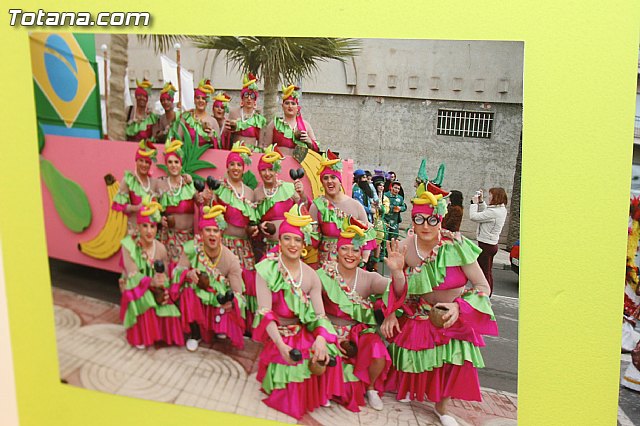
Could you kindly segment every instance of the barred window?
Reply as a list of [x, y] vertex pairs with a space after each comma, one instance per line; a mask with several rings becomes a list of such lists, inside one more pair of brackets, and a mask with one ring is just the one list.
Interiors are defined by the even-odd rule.
[[490, 138], [493, 130], [494, 113], [488, 112], [467, 111], [455, 110], [445, 110], [438, 110], [437, 134], [440, 135], [478, 138]]

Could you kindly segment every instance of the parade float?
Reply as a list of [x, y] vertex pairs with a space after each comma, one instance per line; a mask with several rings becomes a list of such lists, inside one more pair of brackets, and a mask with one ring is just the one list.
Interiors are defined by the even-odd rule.
[[[103, 139], [100, 98], [94, 40], [92, 35], [33, 33], [31, 37], [31, 47], [34, 88], [38, 121], [40, 167], [44, 216], [48, 254], [51, 258], [111, 271], [120, 271], [119, 258], [120, 242], [127, 232], [127, 220], [124, 214], [111, 209], [111, 205], [125, 171], [135, 168], [133, 160], [139, 144], [130, 142]], [[307, 196], [316, 197], [322, 193], [318, 173], [321, 154], [298, 146], [292, 155], [283, 160], [279, 179], [291, 181], [289, 170], [304, 169], [302, 180]], [[185, 170], [195, 179], [211, 177], [221, 180], [224, 176], [227, 150], [197, 149], [197, 141], [186, 141], [191, 156], [184, 163]], [[353, 161], [344, 160], [344, 189], [350, 194], [352, 179]], [[246, 169], [247, 181], [256, 183], [259, 179], [256, 161]], [[164, 176], [164, 172], [155, 164], [151, 169], [154, 177]], [[157, 144], [158, 158], [163, 158], [163, 146]]]

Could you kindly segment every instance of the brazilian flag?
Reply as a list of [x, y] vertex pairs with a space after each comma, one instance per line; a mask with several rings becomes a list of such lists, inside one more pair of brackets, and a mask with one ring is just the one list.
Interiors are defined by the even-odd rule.
[[92, 138], [102, 138], [102, 128], [97, 66], [95, 58], [95, 38], [93, 34], [49, 33], [31, 33], [30, 42], [37, 120], [46, 134]]

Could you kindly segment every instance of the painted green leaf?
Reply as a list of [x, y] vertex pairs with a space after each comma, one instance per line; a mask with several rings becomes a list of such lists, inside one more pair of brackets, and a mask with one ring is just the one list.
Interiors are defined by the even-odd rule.
[[40, 163], [41, 175], [52, 197], [55, 208], [63, 222], [71, 231], [78, 233], [83, 232], [91, 223], [92, 216], [89, 201], [82, 187], [75, 182], [67, 178], [48, 160], [41, 158]]
[[244, 184], [245, 184], [253, 190], [257, 187], [258, 182], [255, 175], [252, 171], [249, 170], [243, 174], [243, 180]]
[[38, 150], [40, 154], [44, 148], [45, 144], [45, 136], [42, 128], [39, 122], [37, 126], [38, 132]]

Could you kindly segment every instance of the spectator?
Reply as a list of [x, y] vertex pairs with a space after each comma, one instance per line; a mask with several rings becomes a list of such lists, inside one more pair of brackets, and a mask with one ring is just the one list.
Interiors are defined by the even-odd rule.
[[390, 240], [394, 238], [398, 240], [399, 232], [399, 225], [401, 222], [401, 218], [400, 213], [406, 211], [407, 207], [405, 203], [402, 195], [400, 195], [401, 185], [399, 181], [393, 181], [390, 186], [390, 191], [384, 194], [390, 200], [390, 209], [389, 213], [384, 215], [384, 220], [387, 225], [388, 234], [388, 239]]
[[494, 187], [489, 190], [488, 207], [483, 198], [483, 193], [480, 189], [473, 198], [470, 208], [470, 219], [478, 223], [477, 240], [482, 252], [478, 258], [478, 262], [488, 282], [492, 293], [493, 287], [492, 266], [494, 257], [498, 251], [498, 245], [499, 237], [505, 222], [507, 213], [506, 206], [508, 200], [505, 190], [500, 187]]
[[456, 190], [452, 190], [450, 193], [449, 200], [450, 202], [447, 213], [443, 219], [442, 226], [443, 228], [453, 232], [459, 232], [463, 216], [463, 195], [460, 191]]
[[373, 217], [371, 203], [374, 193], [366, 176], [365, 170], [357, 169], [354, 173], [354, 183], [352, 189], [352, 198], [353, 198], [363, 205], [369, 222], [373, 224]]

